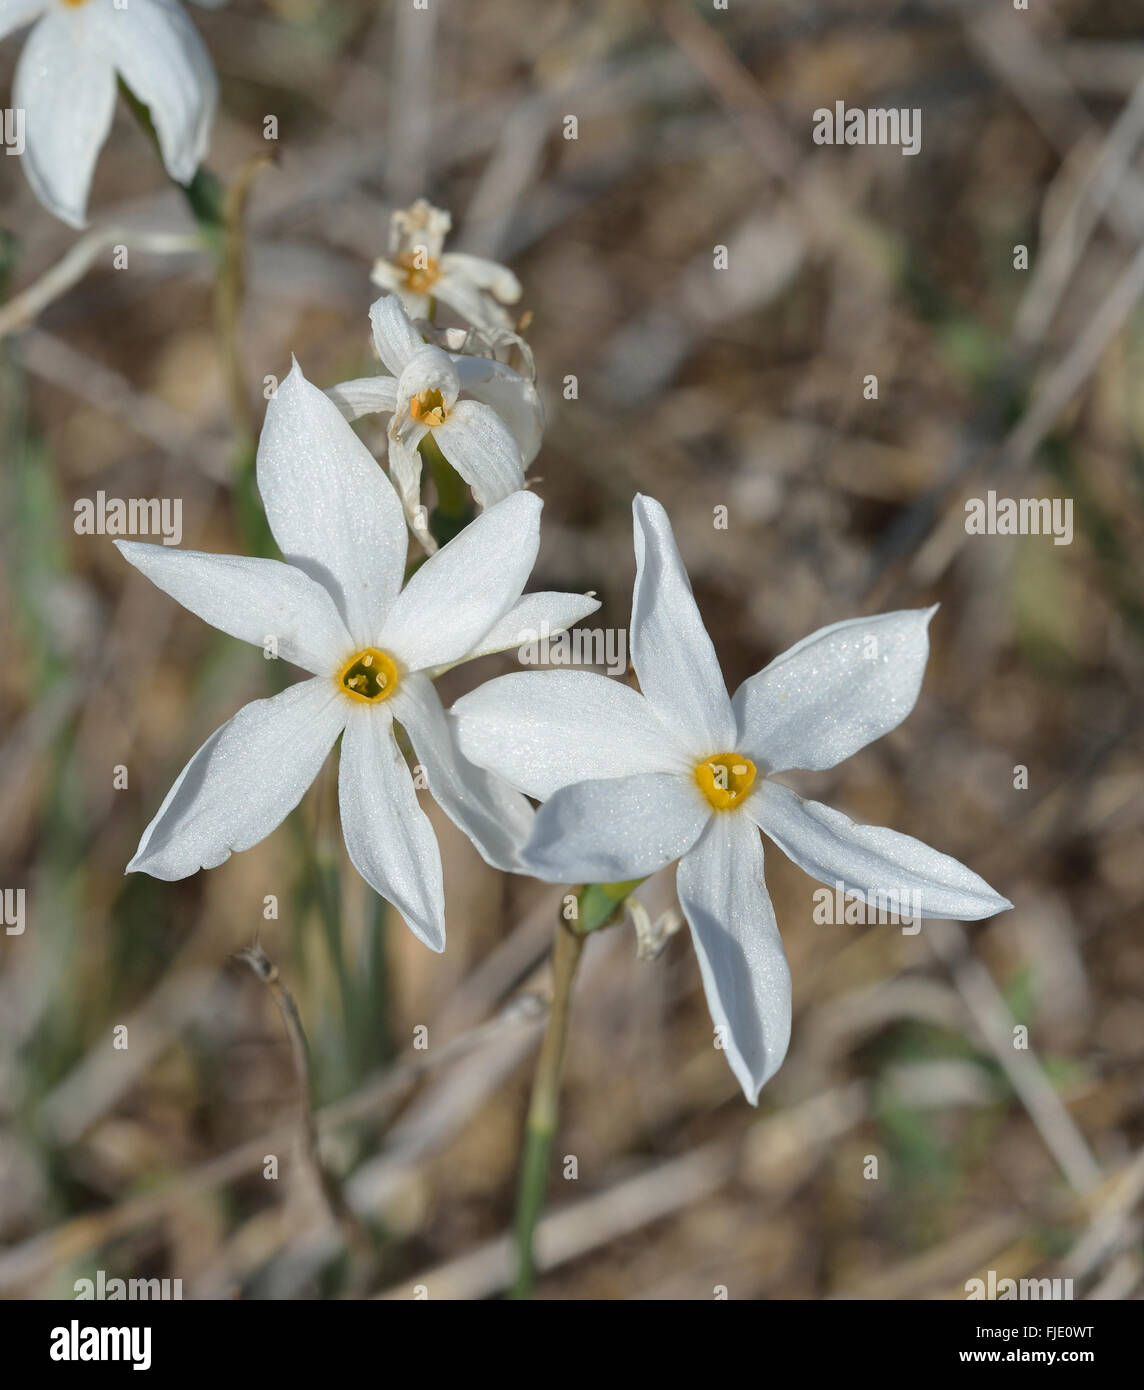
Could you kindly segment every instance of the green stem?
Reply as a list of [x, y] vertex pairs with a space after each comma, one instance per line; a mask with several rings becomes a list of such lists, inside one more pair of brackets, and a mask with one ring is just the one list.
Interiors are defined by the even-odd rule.
[[427, 432], [418, 446], [420, 454], [431, 475], [437, 495], [437, 503], [430, 518], [430, 529], [438, 544], [444, 545], [462, 530], [472, 518], [474, 510], [468, 487], [444, 457], [435, 441], [431, 432]]
[[215, 282], [214, 310], [224, 377], [240, 458], [253, 454], [257, 424], [242, 366], [239, 339], [239, 328], [245, 288], [245, 248], [244, 215], [251, 186], [257, 174], [273, 163], [269, 156], [259, 155], [247, 162], [226, 191], [222, 207], [221, 249]]
[[626, 900], [643, 879], [613, 883], [584, 885], [577, 896], [577, 915], [573, 928], [576, 933], [582, 936], [614, 924], [622, 910]]
[[525, 1300], [531, 1296], [536, 1272], [534, 1245], [535, 1232], [547, 1191], [552, 1147], [559, 1115], [560, 1083], [567, 1032], [572, 988], [585, 940], [561, 921], [557, 926], [553, 954], [553, 997], [535, 1073], [525, 1132], [519, 1181], [516, 1213], [517, 1273], [511, 1297]]
[[536, 1230], [547, 1193], [552, 1147], [559, 1118], [561, 1073], [567, 1037], [571, 992], [587, 935], [617, 923], [622, 917], [626, 900], [643, 879], [615, 883], [584, 885], [576, 895], [576, 915], [569, 920], [558, 920], [553, 952], [553, 998], [535, 1072], [520, 1161], [515, 1227], [517, 1252], [517, 1273], [511, 1296], [516, 1299], [530, 1298], [536, 1274], [534, 1243]]

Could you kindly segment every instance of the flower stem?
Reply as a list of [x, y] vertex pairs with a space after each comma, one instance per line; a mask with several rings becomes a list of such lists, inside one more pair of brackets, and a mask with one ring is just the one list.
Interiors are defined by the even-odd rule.
[[511, 1296], [516, 1299], [530, 1298], [535, 1278], [535, 1232], [547, 1192], [552, 1146], [559, 1118], [561, 1074], [567, 1036], [572, 989], [586, 937], [623, 919], [625, 901], [643, 879], [622, 882], [584, 885], [576, 895], [575, 916], [558, 919], [553, 950], [553, 998], [536, 1068], [522, 1149], [518, 1186], [515, 1226], [517, 1254], [517, 1273]]
[[552, 1146], [559, 1116], [561, 1073], [567, 1033], [572, 988], [585, 939], [561, 919], [556, 928], [553, 955], [553, 999], [537, 1063], [525, 1131], [516, 1209], [517, 1274], [511, 1297], [525, 1300], [531, 1296], [535, 1277], [534, 1235], [547, 1191]]
[[428, 468], [437, 492], [437, 504], [430, 518], [430, 529], [438, 544], [443, 545], [456, 536], [473, 518], [474, 510], [468, 487], [444, 457], [431, 432], [427, 432], [418, 446], [422, 459]]
[[573, 929], [582, 936], [613, 924], [622, 910], [626, 900], [643, 879], [613, 883], [587, 884], [580, 890], [577, 900], [577, 917]]

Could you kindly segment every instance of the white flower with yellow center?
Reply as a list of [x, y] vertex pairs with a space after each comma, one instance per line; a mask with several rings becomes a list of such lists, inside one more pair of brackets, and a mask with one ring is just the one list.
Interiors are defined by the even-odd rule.
[[979, 919], [1012, 906], [963, 864], [893, 829], [859, 826], [827, 806], [802, 798], [770, 776], [788, 769], [828, 769], [899, 724], [916, 702], [928, 652], [927, 626], [934, 610], [904, 611], [832, 624], [803, 640], [750, 679], [729, 700], [713, 647], [701, 619], [664, 510], [657, 502], [637, 495], [634, 506], [637, 569], [631, 623], [631, 653], [643, 693], [587, 671], [519, 673], [492, 680], [458, 702], [453, 708], [463, 753], [543, 803], [521, 858], [534, 875], [553, 882], [619, 882], [642, 878], [678, 859], [677, 892], [692, 933], [712, 1018], [722, 1028], [728, 1060], [751, 1103], [785, 1057], [790, 1031], [790, 976], [764, 878], [760, 828], [809, 875], [850, 892], [895, 891], [927, 917]]
[[37, 198], [57, 216], [74, 227], [85, 226], [87, 200], [97, 155], [110, 129], [115, 105], [118, 76], [149, 111], [167, 171], [174, 180], [188, 185], [206, 152], [217, 98], [217, 82], [211, 60], [192, 23], [175, 0], [131, 0], [119, 6], [112, 0], [0, 0], [0, 39], [30, 20], [36, 20], [16, 67], [12, 94], [13, 108], [24, 113], [25, 135], [23, 166]]
[[408, 537], [399, 500], [384, 473], [326, 396], [295, 367], [268, 406], [257, 457], [258, 482], [269, 523], [286, 561], [172, 550], [159, 545], [117, 542], [122, 554], [158, 586], [208, 623], [314, 673], [275, 697], [250, 702], [208, 739], [183, 770], [141, 840], [128, 869], [171, 881], [211, 867], [264, 839], [295, 808], [341, 733], [339, 786], [342, 827], [350, 857], [364, 879], [399, 910], [419, 939], [439, 951], [445, 940], [441, 861], [435, 838], [394, 735], [394, 721], [403, 725], [435, 799], [491, 864], [519, 871], [518, 851], [534, 814], [524, 798], [462, 757], [431, 680], [440, 670], [476, 656], [519, 645], [521, 631], [545, 622], [560, 631], [599, 607], [593, 598], [556, 592], [520, 596], [538, 550], [540, 500], [520, 492], [487, 511], [403, 583]]
[[346, 418], [353, 421], [369, 413], [390, 413], [388, 463], [412, 529], [430, 554], [435, 548], [420, 501], [421, 459], [417, 445], [430, 432], [444, 457], [468, 485], [481, 508], [490, 507], [524, 487], [524, 471], [539, 450], [544, 421], [540, 399], [533, 384], [506, 365], [492, 359], [449, 353], [422, 340], [394, 294], [378, 299], [370, 308], [374, 345], [388, 374], [346, 381], [327, 392]]
[[411, 318], [428, 318], [431, 300], [440, 300], [477, 328], [488, 330], [511, 329], [513, 320], [502, 305], [514, 304], [521, 298], [521, 286], [516, 276], [502, 265], [474, 255], [443, 252], [444, 240], [451, 227], [451, 214], [420, 199], [409, 208], [395, 211], [391, 217], [388, 255], [376, 261], [370, 274], [373, 282], [387, 292], [398, 295]]

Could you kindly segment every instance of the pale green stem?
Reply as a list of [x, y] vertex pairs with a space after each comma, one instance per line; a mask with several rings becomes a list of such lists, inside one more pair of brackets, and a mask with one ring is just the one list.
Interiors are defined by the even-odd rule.
[[535, 1072], [521, 1156], [516, 1214], [517, 1274], [511, 1297], [527, 1300], [531, 1295], [535, 1274], [534, 1236], [547, 1191], [552, 1147], [559, 1116], [560, 1084], [572, 989], [585, 939], [562, 921], [557, 924], [553, 955], [553, 998]]
[[620, 883], [585, 885], [577, 895], [577, 916], [570, 921], [558, 920], [553, 951], [553, 986], [552, 1001], [536, 1067], [523, 1141], [519, 1173], [515, 1228], [517, 1255], [517, 1273], [511, 1296], [516, 1299], [530, 1298], [535, 1280], [535, 1234], [547, 1192], [552, 1149], [559, 1118], [561, 1077], [567, 1037], [572, 989], [587, 935], [620, 921], [625, 900], [642, 879]]

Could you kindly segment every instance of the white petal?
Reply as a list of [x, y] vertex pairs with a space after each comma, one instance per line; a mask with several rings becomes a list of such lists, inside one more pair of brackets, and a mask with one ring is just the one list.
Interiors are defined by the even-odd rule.
[[700, 617], [666, 512], [656, 500], [638, 494], [632, 503], [637, 571], [634, 589], [631, 628], [632, 660], [643, 692], [663, 723], [672, 728], [697, 757], [733, 750], [736, 728], [734, 715], [711, 640]]
[[724, 1051], [749, 1103], [756, 1104], [759, 1090], [781, 1065], [788, 1047], [791, 1025], [791, 979], [771, 901], [764, 882], [763, 851], [757, 831], [746, 817], [734, 811], [714, 814], [697, 845], [682, 858], [677, 871], [677, 894], [691, 930], [713, 1023], [724, 1030]]
[[531, 830], [535, 812], [526, 798], [498, 778], [468, 761], [457, 746], [454, 728], [447, 717], [430, 679], [422, 674], [411, 674], [402, 682], [391, 702], [392, 715], [406, 728], [417, 758], [426, 770], [429, 791], [451, 820], [468, 836], [488, 863], [505, 871], [520, 871], [519, 852]]
[[268, 404], [257, 456], [258, 483], [272, 531], [286, 559], [329, 589], [356, 644], [374, 645], [402, 581], [408, 539], [401, 504], [388, 478], [327, 396], [306, 380], [297, 363]]
[[378, 413], [392, 413], [397, 407], [397, 381], [389, 376], [378, 376], [349, 380], [329, 389], [326, 393], [347, 420], [352, 422], [367, 414]]
[[419, 198], [410, 207], [394, 210], [390, 218], [389, 241], [390, 254], [396, 257], [421, 249], [431, 259], [438, 260], [446, 236], [452, 225], [451, 213], [435, 207], [424, 198]]
[[509, 674], [488, 682], [453, 704], [461, 749], [471, 761], [490, 769], [527, 794], [543, 801], [562, 787], [590, 779], [612, 779], [664, 771], [689, 776], [692, 765], [685, 750], [657, 720], [646, 699], [624, 684], [590, 672], [550, 670]]
[[182, 771], [144, 834], [127, 871], [145, 872], [159, 879], [175, 880], [222, 863], [234, 852], [255, 846], [282, 822], [312, 783], [343, 726], [348, 704], [328, 678], [318, 677], [297, 683], [275, 697], [248, 703], [204, 743]]
[[390, 475], [397, 489], [409, 527], [428, 555], [436, 553], [438, 546], [428, 527], [428, 512], [421, 504], [420, 488], [422, 471], [422, 458], [417, 446], [425, 431], [414, 431], [409, 438], [396, 438], [390, 435], [388, 441], [388, 462]]
[[412, 325], [398, 295], [388, 295], [378, 298], [370, 307], [370, 316], [375, 346], [382, 362], [391, 376], [398, 379], [411, 359], [425, 344]]
[[439, 264], [442, 275], [462, 279], [491, 294], [503, 304], [515, 303], [521, 298], [522, 286], [514, 273], [501, 264], [479, 257], [464, 253], [450, 252], [441, 257]]
[[410, 320], [416, 325], [418, 321], [428, 320], [430, 309], [430, 295], [415, 292], [403, 285], [397, 293], [404, 311]]
[[540, 499], [529, 493], [517, 493], [477, 518], [419, 568], [394, 603], [378, 643], [410, 670], [423, 670], [457, 662], [478, 646], [486, 633], [518, 599], [535, 560], [539, 542]]
[[158, 138], [164, 163], [171, 177], [184, 185], [190, 182], [206, 152], [217, 99], [217, 79], [210, 59], [191, 20], [177, 5], [148, 0], [132, 0], [121, 9], [114, 6], [93, 6], [92, 21], [100, 43], [135, 96], [147, 107]]
[[600, 608], [600, 602], [592, 596], [554, 591], [540, 591], [522, 596], [484, 636], [477, 647], [468, 654], [468, 659], [520, 647], [529, 642], [538, 642], [545, 634], [553, 636], [571, 627]]
[[389, 711], [358, 705], [351, 709], [343, 738], [339, 774], [339, 795], [343, 833], [352, 862], [366, 882], [397, 908], [414, 934], [435, 952], [445, 949], [444, 895], [440, 853], [430, 822], [419, 806], [411, 775], [394, 739]]
[[[452, 408], [457, 399], [459, 388], [459, 379], [449, 354], [434, 345], [423, 344], [409, 359], [397, 380], [397, 409], [400, 416], [407, 412], [412, 398], [426, 391], [438, 391], [446, 408]], [[399, 425], [407, 422], [395, 420], [390, 431]], [[414, 423], [410, 415], [408, 423]]]
[[[409, 290], [405, 271], [386, 260], [380, 259], [375, 262], [370, 275], [371, 282], [383, 290], [387, 295], [396, 296], [408, 319], [412, 320], [428, 318], [429, 298], [426, 294], [415, 293]], [[401, 336], [396, 340], [398, 353], [401, 353]], [[375, 343], [378, 341], [375, 332]], [[418, 345], [422, 341], [418, 337]]]
[[48, 7], [49, 0], [0, 0], [0, 40], [34, 19]]
[[263, 648], [273, 638], [277, 656], [322, 676], [333, 674], [352, 652], [352, 641], [328, 592], [300, 570], [275, 560], [176, 550], [159, 545], [117, 540], [115, 544], [125, 558], [161, 589], [193, 613], [223, 632]]
[[406, 276], [402, 270], [385, 258], [378, 258], [373, 264], [370, 274], [370, 279], [373, 284], [385, 291], [389, 295], [398, 294], [405, 282]]
[[978, 920], [1013, 906], [967, 866], [916, 839], [887, 828], [858, 825], [838, 811], [814, 801], [805, 800], [780, 783], [769, 781], [743, 805], [748, 815], [797, 864], [812, 877], [832, 886], [841, 882], [844, 892], [883, 895], [898, 894], [904, 916], [917, 893], [918, 916]]
[[461, 317], [474, 327], [485, 332], [511, 329], [513, 320], [504, 308], [489, 294], [457, 275], [443, 273], [433, 286], [433, 293], [440, 302], [449, 306]]
[[524, 487], [523, 462], [519, 447], [508, 427], [492, 408], [474, 400], [461, 400], [456, 403], [445, 422], [434, 429], [434, 437], [447, 461], [470, 487], [478, 504], [483, 508], [492, 506]]
[[739, 723], [739, 747], [771, 773], [792, 768], [814, 770], [830, 768], [897, 726], [914, 708], [928, 657], [928, 625], [936, 607], [847, 620], [820, 629], [791, 648], [738, 688], [733, 703]]
[[535, 876], [553, 883], [618, 882], [648, 876], [685, 853], [696, 842], [712, 812], [696, 786], [677, 774], [660, 772], [607, 780], [585, 781], [558, 790], [539, 810], [530, 839], [520, 856], [527, 870]]
[[12, 92], [12, 107], [25, 112], [25, 147], [22, 166], [37, 197], [46, 208], [73, 227], [85, 226], [87, 201], [96, 158], [110, 128], [116, 96], [115, 73], [108, 58], [92, 43], [84, 11], [54, 10], [43, 17], [30, 32], [16, 67]]
[[533, 383], [506, 365], [490, 358], [457, 355], [452, 358], [460, 381], [462, 394], [490, 406], [507, 426], [516, 441], [525, 467], [532, 462], [539, 450], [545, 422], [541, 399]]

